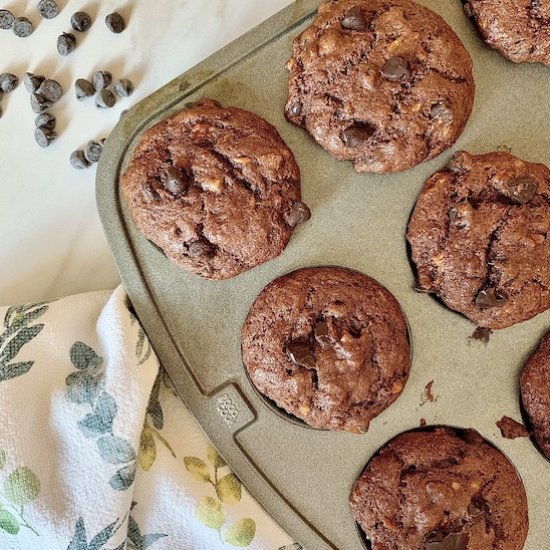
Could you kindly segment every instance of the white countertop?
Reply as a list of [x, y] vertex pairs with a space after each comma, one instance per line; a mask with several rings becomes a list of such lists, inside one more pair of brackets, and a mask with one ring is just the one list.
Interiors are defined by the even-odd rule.
[[[137, 0], [122, 2], [111, 0], [58, 0], [61, 11], [55, 19], [43, 21], [36, 11], [36, 2], [14, 1], [0, 3], [0, 9], [7, 8], [17, 16], [27, 16], [35, 26], [35, 32], [28, 38], [18, 38], [10, 30], [0, 30], [0, 72], [11, 72], [22, 78], [26, 70], [56, 79], [64, 86], [65, 96], [50, 110], [57, 118], [58, 139], [44, 150], [34, 142], [34, 114], [30, 108], [29, 95], [22, 84], [0, 101], [4, 113], [0, 120], [0, 303], [5, 305], [63, 296], [91, 290], [114, 288], [120, 281], [97, 215], [94, 185], [96, 166], [84, 171], [77, 171], [68, 164], [71, 151], [83, 147], [88, 140], [106, 137], [118, 120], [120, 113], [237, 37], [289, 4], [292, 0]], [[75, 100], [73, 84], [77, 78], [88, 78], [97, 70], [112, 71], [114, 79], [128, 77], [136, 84], [136, 91], [130, 98], [121, 100], [110, 110], [97, 110], [92, 98], [82, 102]], [[78, 41], [77, 49], [65, 58], [56, 51], [57, 36], [63, 31], [75, 33]], [[86, 11], [95, 18], [91, 29], [85, 33], [72, 32], [70, 21], [71, 14], [80, 10]], [[118, 10], [127, 20], [127, 29], [119, 35], [109, 32], [104, 23], [105, 14]]]

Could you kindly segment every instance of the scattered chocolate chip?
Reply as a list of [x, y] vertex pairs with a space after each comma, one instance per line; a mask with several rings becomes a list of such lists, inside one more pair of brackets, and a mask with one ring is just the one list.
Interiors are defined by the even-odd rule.
[[112, 74], [107, 71], [96, 71], [92, 77], [92, 82], [95, 89], [98, 92], [106, 88], [111, 85], [112, 81]]
[[402, 57], [395, 56], [388, 59], [383, 66], [381, 71], [383, 76], [389, 80], [394, 81], [409, 79], [411, 75], [411, 70], [410, 70], [408, 61]]
[[37, 92], [47, 99], [53, 103], [57, 102], [63, 95], [63, 90], [60, 84], [56, 80], [50, 79], [45, 79], [40, 86]]
[[110, 31], [117, 34], [122, 32], [125, 28], [125, 22], [122, 16], [119, 13], [115, 12], [106, 16], [105, 21], [106, 25]]
[[469, 444], [474, 445], [480, 445], [484, 442], [483, 438], [476, 430], [472, 429], [467, 429], [458, 432], [459, 437], [464, 441]]
[[470, 3], [466, 2], [463, 6], [464, 11], [468, 18], [469, 17], [473, 17], [473, 11]]
[[434, 532], [426, 539], [425, 546], [425, 550], [467, 550], [469, 538], [469, 535], [465, 533], [451, 533], [447, 535], [441, 532]]
[[31, 94], [30, 99], [31, 107], [34, 113], [39, 114], [45, 111], [52, 106], [52, 103], [43, 96], [35, 92], [35, 93]]
[[90, 165], [86, 159], [84, 153], [85, 152], [81, 150], [77, 150], [72, 152], [70, 156], [70, 163], [73, 168], [80, 170], [88, 168]]
[[131, 96], [134, 91], [134, 84], [128, 79], [124, 78], [116, 82], [114, 86], [114, 90], [117, 95], [121, 97], [127, 97]]
[[97, 163], [101, 156], [103, 148], [101, 144], [92, 140], [88, 142], [84, 150], [84, 155], [86, 159], [89, 163]]
[[490, 335], [492, 334], [492, 330], [488, 328], [484, 327], [477, 327], [469, 338], [472, 340], [482, 341], [485, 345], [486, 344], [488, 343], [490, 339]]
[[430, 111], [430, 117], [431, 119], [440, 121], [446, 124], [450, 124], [453, 120], [453, 115], [450, 109], [442, 102], [437, 102], [431, 106]]
[[497, 292], [494, 288], [489, 288], [480, 291], [477, 295], [475, 299], [475, 305], [483, 309], [495, 307], [501, 307], [505, 305], [508, 301], [506, 297]]
[[425, 427], [427, 424], [427, 422], [425, 418], [421, 418], [419, 424], [420, 427]]
[[27, 37], [31, 35], [33, 31], [33, 26], [31, 21], [24, 17], [19, 17], [15, 19], [12, 29], [15, 35], [19, 37]]
[[45, 112], [38, 115], [35, 120], [35, 128], [44, 128], [50, 130], [54, 130], [56, 123], [56, 118], [50, 112]]
[[3, 9], [1, 10], [0, 11], [0, 29], [9, 30], [10, 28], [11, 30], [14, 25], [15, 20], [15, 16], [8, 10]]
[[56, 17], [59, 13], [59, 9], [57, 3], [53, 0], [41, 0], [38, 4], [37, 9], [40, 15], [45, 19], [52, 19]]
[[347, 30], [361, 31], [366, 29], [368, 25], [368, 21], [362, 8], [358, 6], [354, 6], [345, 13], [344, 17], [341, 22], [341, 27]]
[[211, 257], [215, 255], [215, 246], [209, 241], [205, 238], [200, 238], [199, 240], [189, 243], [188, 248], [189, 254], [192, 256], [202, 256]]
[[102, 108], [112, 108], [116, 103], [116, 97], [111, 91], [107, 89], [103, 89], [97, 94], [95, 103], [97, 107]]
[[49, 129], [44, 127], [39, 127], [35, 129], [34, 137], [36, 142], [39, 146], [44, 148], [48, 147], [51, 142], [57, 137], [56, 133]]
[[175, 196], [184, 194], [188, 190], [188, 185], [181, 173], [176, 167], [172, 166], [168, 168], [163, 184], [166, 189], [170, 193]]
[[295, 227], [299, 224], [309, 220], [311, 217], [311, 212], [309, 208], [305, 203], [301, 202], [295, 202], [292, 206], [290, 211], [286, 217], [286, 223], [291, 227]]
[[23, 82], [26, 89], [29, 93], [33, 93], [37, 91], [40, 86], [45, 79], [45, 77], [41, 75], [35, 75], [29, 72], [26, 72], [23, 78]]
[[510, 194], [511, 199], [521, 204], [526, 204], [531, 200], [536, 193], [538, 186], [537, 180], [533, 177], [528, 175], [522, 175], [511, 181], [505, 183], [506, 188]]
[[60, 55], [65, 56], [69, 55], [76, 47], [76, 37], [71, 33], [64, 33], [58, 37], [57, 42], [57, 49]]
[[77, 99], [80, 100], [93, 96], [95, 92], [94, 85], [93, 87], [92, 83], [85, 79], [77, 79], [75, 83], [75, 91]]
[[0, 76], [0, 90], [4, 93], [9, 93], [13, 91], [19, 85], [19, 80], [17, 76], [13, 74], [9, 73], [2, 73]]
[[308, 346], [294, 342], [290, 342], [286, 348], [286, 352], [290, 360], [297, 365], [302, 366], [308, 368], [314, 368], [316, 364], [315, 357], [312, 350]]
[[85, 32], [91, 27], [92, 23], [92, 19], [90, 15], [85, 12], [79, 11], [74, 13], [71, 17], [71, 25], [73, 29], [79, 32]]
[[354, 148], [359, 146], [363, 144], [371, 138], [375, 131], [374, 127], [372, 125], [365, 123], [357, 123], [344, 130], [342, 138], [344, 144], [348, 147]]
[[294, 116], [300, 116], [302, 112], [302, 105], [300, 102], [296, 102], [291, 105], [289, 110], [291, 115]]
[[323, 345], [329, 343], [330, 341], [328, 324], [324, 321], [317, 323], [314, 329], [314, 335], [315, 339], [319, 344]]
[[529, 433], [524, 425], [507, 416], [503, 416], [501, 420], [496, 423], [497, 426], [500, 430], [502, 437], [509, 439], [513, 439], [525, 437], [529, 437]]

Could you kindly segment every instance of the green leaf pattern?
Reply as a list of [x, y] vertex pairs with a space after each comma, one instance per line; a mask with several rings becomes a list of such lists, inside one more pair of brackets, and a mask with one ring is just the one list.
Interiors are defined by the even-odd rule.
[[71, 361], [76, 370], [66, 378], [66, 391], [65, 396], [68, 401], [82, 406], [86, 405], [92, 410], [76, 423], [78, 428], [86, 438], [95, 439], [98, 452], [104, 462], [119, 467], [109, 480], [110, 486], [117, 491], [124, 491], [130, 488], [134, 482], [136, 471], [137, 455], [129, 441], [113, 434], [113, 426], [117, 413], [118, 408], [115, 400], [105, 389], [105, 385], [103, 359], [89, 346], [82, 342], [75, 342], [71, 348], [69, 353]]

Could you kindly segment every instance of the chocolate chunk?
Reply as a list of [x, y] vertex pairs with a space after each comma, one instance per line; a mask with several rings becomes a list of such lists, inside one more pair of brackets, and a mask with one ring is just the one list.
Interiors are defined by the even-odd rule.
[[117, 34], [122, 32], [125, 28], [125, 22], [122, 16], [119, 13], [115, 12], [106, 16], [105, 21], [106, 25], [110, 31]]
[[98, 92], [108, 87], [112, 82], [112, 74], [108, 71], [96, 71], [92, 77], [92, 82], [95, 89]]
[[71, 25], [73, 29], [79, 32], [85, 32], [91, 27], [92, 23], [92, 19], [89, 14], [84, 12], [80, 11], [74, 13], [71, 17]]
[[425, 546], [425, 550], [467, 550], [469, 535], [465, 533], [452, 533], [445, 536], [445, 534], [440, 532], [434, 532], [426, 541]]
[[20, 17], [15, 20], [12, 29], [15, 35], [19, 37], [27, 37], [31, 35], [33, 31], [33, 26], [30, 20], [24, 17]]
[[95, 92], [94, 86], [88, 80], [82, 79], [77, 79], [75, 83], [75, 91], [77, 99], [80, 100], [93, 96]]
[[402, 57], [395, 56], [388, 59], [383, 66], [381, 71], [383, 76], [389, 80], [396, 81], [408, 79], [410, 78], [411, 74], [408, 61]]
[[43, 112], [52, 106], [52, 103], [43, 96], [35, 92], [35, 93], [31, 94], [30, 99], [31, 107], [34, 113], [39, 114]]
[[45, 79], [42, 83], [37, 91], [40, 94], [44, 97], [49, 101], [53, 103], [57, 102], [61, 98], [63, 94], [63, 90], [60, 84], [56, 81], [52, 79]]
[[77, 150], [72, 152], [70, 156], [70, 163], [73, 168], [80, 170], [88, 168], [90, 165], [86, 159], [84, 153], [85, 152], [81, 150]]
[[8, 10], [4, 9], [0, 10], [0, 29], [9, 30], [7, 29], [12, 29], [13, 26], [15, 21], [15, 16]]
[[375, 131], [374, 127], [372, 125], [365, 123], [357, 123], [344, 130], [342, 140], [347, 147], [355, 148], [363, 144], [371, 138]]
[[163, 183], [164, 186], [173, 196], [185, 194], [188, 188], [188, 185], [183, 176], [180, 170], [173, 166], [170, 166], [167, 171], [165, 179]]
[[431, 106], [430, 113], [430, 117], [431, 119], [440, 121], [446, 124], [450, 124], [453, 120], [452, 111], [442, 102], [437, 102]]
[[35, 128], [45, 128], [49, 130], [54, 130], [56, 123], [56, 117], [51, 114], [47, 112], [38, 115], [35, 120]]
[[292, 206], [290, 211], [286, 217], [287, 224], [291, 227], [295, 227], [299, 224], [309, 220], [311, 217], [311, 212], [309, 208], [305, 203], [301, 202], [295, 202]]
[[13, 91], [18, 86], [19, 80], [17, 76], [13, 74], [9, 73], [2, 73], [0, 76], [0, 91], [4, 93], [9, 93]]
[[316, 362], [315, 357], [312, 350], [308, 346], [294, 342], [290, 342], [286, 348], [286, 352], [290, 360], [297, 365], [302, 366], [308, 368], [315, 368]]
[[94, 140], [88, 142], [84, 150], [84, 154], [86, 159], [89, 163], [95, 163], [99, 162], [103, 149], [102, 145]]
[[41, 75], [35, 75], [29, 72], [26, 72], [23, 78], [23, 82], [26, 89], [29, 93], [33, 93], [37, 91], [40, 86], [45, 79], [45, 77]]
[[114, 90], [117, 95], [121, 97], [127, 97], [131, 96], [134, 91], [134, 86], [132, 82], [127, 78], [123, 78], [116, 82], [114, 86]]
[[34, 137], [36, 142], [39, 146], [44, 148], [48, 147], [51, 142], [57, 137], [56, 133], [44, 127], [39, 127], [35, 129]]
[[366, 16], [362, 8], [358, 6], [354, 6], [346, 12], [341, 22], [341, 27], [347, 30], [361, 31], [366, 29], [368, 25], [368, 21]]
[[330, 341], [328, 324], [324, 321], [317, 323], [314, 329], [314, 335], [315, 339], [319, 344], [323, 345], [329, 343]]
[[116, 97], [111, 91], [107, 89], [103, 89], [97, 94], [95, 103], [98, 108], [112, 108], [116, 103]]
[[506, 188], [509, 193], [509, 197], [513, 200], [521, 204], [526, 204], [532, 199], [536, 192], [538, 187], [538, 183], [536, 179], [529, 175], [522, 175], [511, 181], [505, 183]]
[[475, 299], [475, 305], [483, 309], [495, 307], [502, 307], [509, 301], [506, 297], [499, 293], [493, 288], [489, 288], [480, 291], [477, 295]]
[[491, 329], [484, 327], [477, 327], [469, 338], [469, 339], [474, 340], [480, 341], [486, 344], [489, 342], [492, 331]]
[[290, 114], [293, 116], [300, 116], [302, 112], [302, 104], [299, 102], [294, 102], [290, 107]]
[[216, 246], [209, 241], [205, 238], [200, 238], [199, 240], [189, 243], [188, 247], [188, 251], [191, 256], [202, 256], [211, 257], [215, 255]]
[[71, 33], [64, 33], [58, 37], [57, 42], [57, 49], [60, 55], [65, 56], [69, 55], [76, 47], [76, 37]]
[[52, 19], [56, 17], [59, 13], [59, 9], [57, 3], [53, 0], [41, 0], [38, 4], [37, 9], [40, 15], [45, 19]]
[[507, 416], [503, 416], [500, 421], [496, 422], [497, 427], [499, 428], [502, 436], [507, 439], [513, 439], [525, 437], [529, 437], [529, 433], [524, 425]]
[[466, 429], [458, 432], [459, 437], [464, 441], [469, 444], [474, 445], [481, 445], [484, 441], [482, 436], [475, 430], [471, 429]]

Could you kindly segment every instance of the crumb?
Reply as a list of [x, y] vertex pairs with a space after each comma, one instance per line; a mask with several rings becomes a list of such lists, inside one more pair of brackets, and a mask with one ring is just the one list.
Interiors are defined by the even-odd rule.
[[421, 418], [420, 421], [420, 427], [425, 427], [427, 424], [426, 420], [423, 418]]
[[509, 439], [514, 439], [522, 437], [529, 437], [529, 433], [525, 426], [509, 417], [503, 416], [501, 420], [496, 423], [501, 432], [502, 437]]
[[481, 327], [477, 327], [473, 333], [469, 338], [471, 340], [475, 340], [480, 341], [486, 344], [489, 342], [490, 336], [492, 334], [492, 330], [488, 328]]
[[432, 387], [434, 383], [434, 379], [426, 384], [423, 395], [421, 398], [420, 406], [424, 405], [428, 402], [433, 402], [437, 401], [438, 397], [433, 395], [432, 391]]

